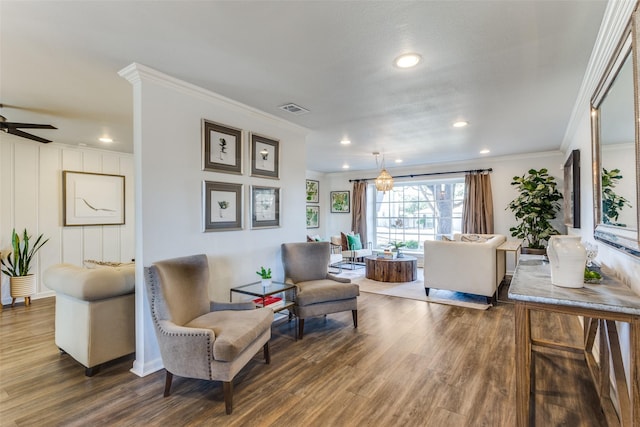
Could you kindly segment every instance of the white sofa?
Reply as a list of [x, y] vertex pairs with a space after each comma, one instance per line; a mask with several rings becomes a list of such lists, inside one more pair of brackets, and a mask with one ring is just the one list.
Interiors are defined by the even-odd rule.
[[496, 300], [498, 287], [505, 275], [505, 258], [502, 252], [499, 257], [496, 248], [506, 241], [506, 237], [502, 235], [483, 235], [455, 234], [453, 241], [433, 241], [429, 240], [424, 242], [424, 272], [425, 290], [428, 297], [430, 288], [449, 290], [488, 297], [486, 302], [495, 304]]
[[122, 267], [109, 267], [85, 268], [69, 264], [56, 264], [44, 271], [43, 283], [56, 292], [55, 325], [55, 343], [62, 352], [66, 353], [85, 366], [85, 375], [91, 376], [98, 372], [101, 364], [128, 354], [135, 352], [135, 268], [133, 264]]

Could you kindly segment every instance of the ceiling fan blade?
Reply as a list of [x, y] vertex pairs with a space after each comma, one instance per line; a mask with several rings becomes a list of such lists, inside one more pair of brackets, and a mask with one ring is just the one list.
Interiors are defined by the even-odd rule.
[[5, 130], [7, 133], [22, 137], [43, 143], [47, 143], [51, 142], [51, 140], [45, 139], [25, 132], [15, 129], [10, 128]]
[[1, 124], [0, 122], [0, 127], [7, 128], [22, 128], [45, 129], [57, 129], [57, 128], [51, 125], [47, 124], [36, 124], [24, 123], [6, 122], [2, 122]]

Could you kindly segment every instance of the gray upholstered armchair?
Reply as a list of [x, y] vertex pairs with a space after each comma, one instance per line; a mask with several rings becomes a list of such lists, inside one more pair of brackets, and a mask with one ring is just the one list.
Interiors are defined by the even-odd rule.
[[206, 255], [197, 255], [157, 262], [145, 269], [146, 284], [153, 321], [166, 374], [164, 397], [169, 395], [173, 375], [192, 378], [222, 381], [226, 413], [232, 413], [233, 378], [262, 347], [267, 365], [270, 361], [268, 342], [271, 336], [271, 326], [274, 315], [270, 308], [255, 309], [253, 303], [219, 303], [209, 301], [208, 292], [209, 269]]
[[295, 284], [297, 288], [296, 301], [294, 312], [298, 319], [298, 337], [302, 340], [305, 318], [350, 310], [352, 310], [353, 324], [357, 329], [357, 297], [359, 293], [359, 286], [351, 283], [350, 279], [336, 277], [327, 271], [330, 257], [330, 242], [311, 242], [309, 243], [284, 243], [281, 247], [286, 282]]

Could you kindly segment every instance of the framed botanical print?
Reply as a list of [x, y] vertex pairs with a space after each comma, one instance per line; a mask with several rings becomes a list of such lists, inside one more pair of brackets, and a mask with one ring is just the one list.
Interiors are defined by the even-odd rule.
[[331, 191], [330, 195], [331, 213], [350, 213], [350, 191]]
[[203, 170], [218, 172], [238, 174], [242, 174], [242, 131], [237, 129], [203, 119], [202, 122], [202, 148]]
[[319, 206], [315, 205], [306, 205], [306, 229], [315, 228], [319, 228]]
[[311, 180], [306, 180], [306, 203], [319, 203], [319, 181]]
[[251, 204], [252, 208], [251, 219], [251, 228], [272, 228], [280, 226], [280, 189], [275, 187], [251, 186]]
[[101, 225], [120, 225], [125, 224], [125, 177], [120, 175], [114, 175], [69, 171], [63, 171], [63, 226], [72, 226]]
[[279, 179], [279, 141], [256, 134], [251, 134], [251, 176], [261, 177], [266, 178]]
[[220, 231], [237, 230], [242, 229], [242, 203], [243, 199], [242, 190], [242, 184], [237, 184], [207, 181], [203, 181], [203, 231]]

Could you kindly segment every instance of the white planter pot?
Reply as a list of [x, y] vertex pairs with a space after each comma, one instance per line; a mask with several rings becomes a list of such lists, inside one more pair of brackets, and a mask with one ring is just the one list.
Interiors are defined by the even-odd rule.
[[272, 282], [272, 279], [270, 278], [268, 279], [261, 279], [262, 286], [265, 287], [271, 286]]

